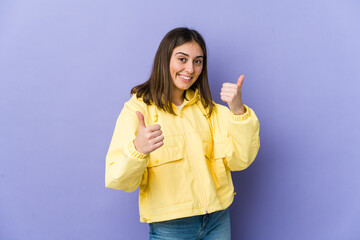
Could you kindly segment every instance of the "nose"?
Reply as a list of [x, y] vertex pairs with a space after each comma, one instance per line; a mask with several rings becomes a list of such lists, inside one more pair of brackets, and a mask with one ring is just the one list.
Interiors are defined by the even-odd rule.
[[194, 72], [194, 68], [193, 63], [192, 61], [188, 61], [186, 64], [185, 70], [189, 73], [193, 73]]

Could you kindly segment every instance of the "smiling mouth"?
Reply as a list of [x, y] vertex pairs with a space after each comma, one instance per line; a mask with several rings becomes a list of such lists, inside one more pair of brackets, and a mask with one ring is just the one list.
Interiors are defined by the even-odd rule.
[[182, 79], [187, 82], [190, 82], [191, 81], [193, 77], [179, 74], [177, 75]]

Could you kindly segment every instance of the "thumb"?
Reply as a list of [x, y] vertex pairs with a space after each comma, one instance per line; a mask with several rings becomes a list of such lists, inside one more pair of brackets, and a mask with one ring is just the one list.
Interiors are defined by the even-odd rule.
[[139, 121], [139, 128], [145, 128], [146, 126], [144, 121], [144, 117], [142, 113], [138, 111], [136, 113], [138, 117]]
[[246, 76], [242, 75], [238, 78], [237, 83], [237, 85], [240, 89], [243, 83], [244, 79], [244, 77]]

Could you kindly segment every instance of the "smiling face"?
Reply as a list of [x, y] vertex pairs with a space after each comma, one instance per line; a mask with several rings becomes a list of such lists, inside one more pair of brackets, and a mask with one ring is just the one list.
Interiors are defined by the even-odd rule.
[[183, 94], [185, 90], [189, 89], [192, 85], [197, 79], [201, 73], [203, 68], [203, 52], [201, 48], [198, 43], [193, 41], [182, 44], [174, 49], [171, 56], [169, 68], [172, 79], [173, 86], [172, 87], [173, 102], [177, 105], [183, 101]]

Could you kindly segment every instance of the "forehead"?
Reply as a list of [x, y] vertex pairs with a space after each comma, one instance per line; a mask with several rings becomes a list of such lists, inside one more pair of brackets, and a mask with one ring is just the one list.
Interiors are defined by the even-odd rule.
[[200, 46], [197, 42], [191, 41], [193, 42], [188, 42], [176, 47], [173, 51], [173, 55], [179, 52], [185, 53], [189, 55], [190, 56], [194, 57], [199, 56], [203, 56], [203, 52]]

